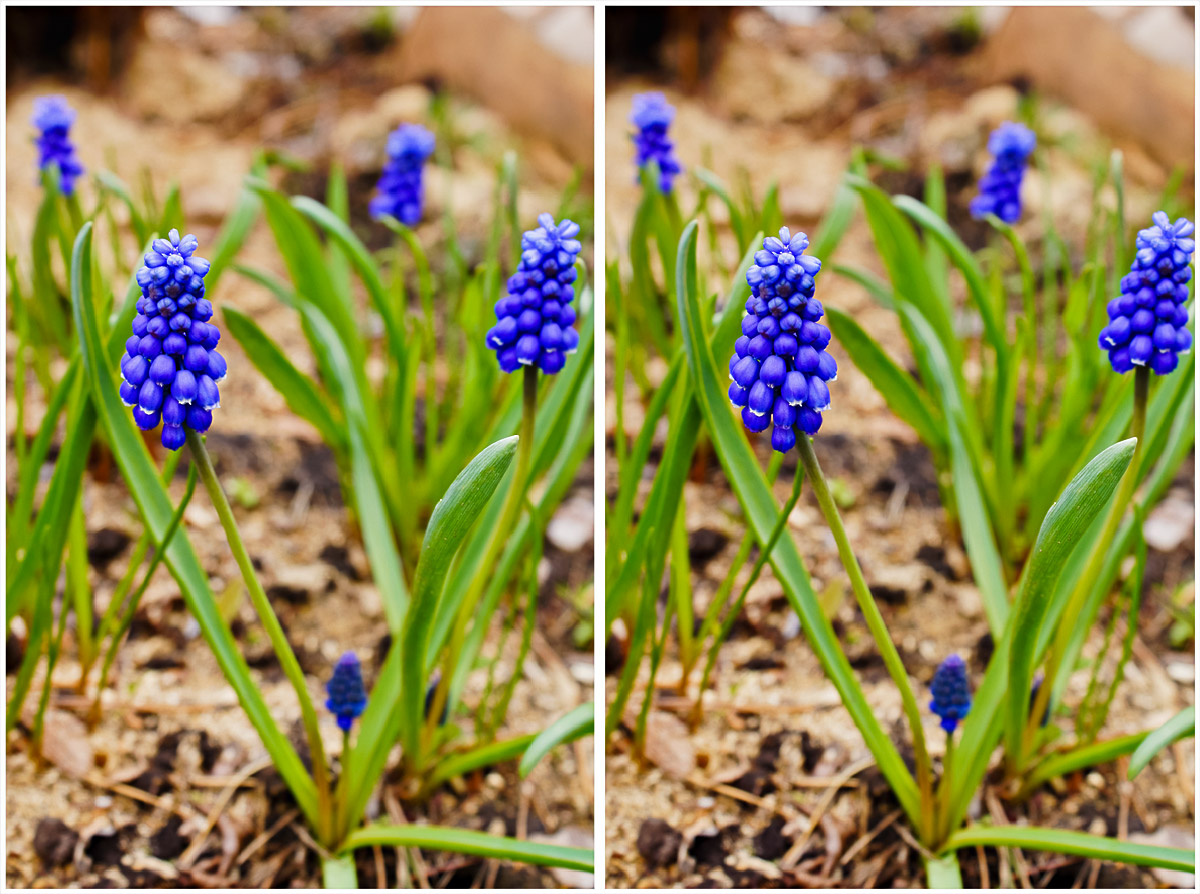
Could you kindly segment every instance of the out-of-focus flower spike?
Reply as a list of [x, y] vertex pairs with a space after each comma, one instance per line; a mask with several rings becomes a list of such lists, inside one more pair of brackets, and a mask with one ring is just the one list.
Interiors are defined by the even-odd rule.
[[60, 185], [63, 195], [72, 196], [76, 179], [83, 174], [84, 169], [77, 156], [75, 147], [70, 138], [69, 132], [77, 114], [61, 95], [51, 95], [35, 99], [32, 125], [40, 131], [34, 142], [38, 151], [38, 166], [40, 171], [44, 171], [52, 164], [57, 165], [60, 177]]
[[424, 187], [423, 178], [424, 164], [434, 151], [436, 138], [429, 130], [417, 124], [404, 123], [390, 134], [387, 143], [387, 161], [377, 185], [377, 195], [369, 202], [369, 213], [373, 219], [389, 214], [410, 228], [420, 221], [424, 205]]
[[993, 157], [991, 164], [979, 183], [979, 195], [971, 201], [970, 209], [973, 217], [982, 218], [988, 214], [993, 214], [1004, 222], [1011, 224], [1019, 220], [1022, 211], [1020, 189], [1029, 158], [1036, 147], [1036, 134], [1022, 123], [1004, 122], [988, 138], [988, 151]]
[[633, 136], [636, 154], [636, 163], [640, 173], [652, 161], [658, 166], [660, 190], [665, 194], [671, 194], [674, 180], [683, 170], [674, 152], [674, 144], [668, 136], [668, 130], [676, 111], [667, 101], [661, 92], [638, 93], [633, 97], [630, 121], [638, 130]]
[[350, 730], [355, 719], [364, 712], [367, 702], [367, 696], [362, 675], [361, 664], [354, 652], [345, 652], [338, 661], [331, 677], [326, 686], [328, 697], [325, 707], [336, 716], [338, 727], [346, 733]]
[[930, 710], [941, 718], [940, 726], [948, 733], [953, 733], [958, 723], [966, 717], [970, 710], [972, 702], [966, 666], [962, 658], [955, 653], [943, 661], [936, 670], [931, 685], [933, 698], [930, 704]]

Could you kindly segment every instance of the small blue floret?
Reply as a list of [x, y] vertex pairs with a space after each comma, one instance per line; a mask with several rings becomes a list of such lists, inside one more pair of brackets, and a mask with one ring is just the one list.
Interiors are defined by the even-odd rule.
[[38, 151], [38, 169], [44, 171], [52, 164], [57, 165], [60, 177], [60, 186], [63, 194], [69, 196], [73, 194], [75, 181], [84, 171], [69, 136], [69, 130], [75, 119], [76, 113], [61, 95], [38, 97], [34, 102], [34, 112], [32, 123], [40, 132], [35, 141]]
[[1154, 226], [1139, 232], [1136, 242], [1136, 254], [1129, 273], [1120, 282], [1121, 294], [1107, 304], [1109, 322], [1100, 333], [1099, 346], [1108, 353], [1111, 366], [1116, 373], [1126, 373], [1135, 366], [1147, 366], [1159, 375], [1165, 375], [1177, 369], [1179, 354], [1189, 352], [1192, 345], [1187, 304], [1192, 273], [1190, 265], [1195, 248], [1194, 223], [1181, 217], [1172, 224], [1164, 211], [1157, 211], [1152, 218]]
[[378, 194], [369, 202], [369, 213], [374, 220], [387, 213], [409, 227], [415, 226], [421, 219], [424, 200], [423, 171], [425, 162], [435, 150], [435, 136], [421, 125], [404, 123], [390, 134], [387, 143], [387, 161], [377, 185]]
[[212, 423], [212, 410], [220, 406], [218, 384], [227, 374], [226, 360], [215, 349], [221, 334], [211, 320], [214, 308], [205, 295], [204, 277], [210, 269], [209, 261], [193, 254], [199, 245], [195, 235], [182, 236], [173, 228], [166, 239], [155, 239], [135, 277], [142, 290], [132, 325], [133, 335], [126, 341], [126, 352], [119, 363], [123, 379], [119, 392], [124, 404], [133, 408], [134, 421], [141, 429], [150, 431], [162, 423], [161, 444], [171, 450], [177, 450], [185, 444], [186, 428], [204, 434]]
[[666, 134], [675, 114], [675, 110], [667, 101], [661, 91], [636, 94], [633, 98], [630, 121], [638, 130], [633, 136], [636, 152], [636, 163], [640, 172], [652, 161], [656, 163], [659, 171], [659, 187], [664, 194], [671, 194], [673, 181], [683, 170], [674, 152], [674, 144]]
[[964, 720], [970, 710], [972, 701], [965, 663], [962, 658], [955, 654], [945, 659], [936, 670], [931, 685], [933, 699], [930, 704], [930, 710], [941, 718], [941, 727], [948, 733], [953, 733], [959, 721]]
[[814, 296], [815, 278], [821, 267], [819, 259], [801, 254], [808, 246], [808, 236], [782, 228], [777, 237], [766, 237], [746, 275], [752, 290], [742, 322], [742, 336], [737, 339], [730, 362], [731, 385], [728, 394], [734, 406], [742, 408], [742, 419], [748, 431], [762, 432], [773, 425], [771, 439], [773, 449], [784, 454], [796, 445], [796, 429], [807, 435], [815, 435], [822, 424], [822, 412], [831, 406], [828, 383], [837, 379], [837, 363], [826, 350], [832, 337], [829, 329], [820, 322], [824, 308]]
[[545, 374], [555, 374], [563, 368], [566, 356], [578, 349], [579, 335], [572, 326], [577, 316], [571, 304], [575, 293], [573, 284], [577, 277], [574, 263], [583, 246], [576, 237], [580, 231], [579, 225], [566, 219], [556, 224], [549, 212], [538, 216], [539, 228], [523, 233], [520, 266], [507, 283], [507, 294], [495, 304], [497, 323], [486, 334], [486, 345], [496, 353], [500, 369], [509, 374], [524, 366], [536, 365]]
[[346, 732], [350, 730], [355, 719], [364, 712], [367, 702], [367, 696], [363, 681], [361, 665], [354, 652], [346, 652], [338, 661], [326, 687], [329, 697], [326, 702], [326, 708], [336, 715], [338, 727]]
[[1004, 222], [1012, 224], [1019, 220], [1022, 211], [1020, 189], [1029, 158], [1036, 146], [1036, 134], [1022, 123], [1004, 122], [989, 136], [988, 151], [993, 157], [991, 164], [979, 183], [980, 194], [971, 202], [970, 208], [972, 216], [978, 219], [992, 213]]

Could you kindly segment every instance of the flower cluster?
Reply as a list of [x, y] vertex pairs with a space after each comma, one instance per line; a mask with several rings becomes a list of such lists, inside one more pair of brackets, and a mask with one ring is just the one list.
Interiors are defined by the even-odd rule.
[[636, 152], [636, 162], [639, 170], [643, 170], [652, 161], [658, 165], [660, 190], [665, 194], [671, 194], [674, 178], [683, 171], [674, 153], [674, 144], [666, 134], [675, 114], [675, 110], [666, 100], [661, 91], [636, 94], [633, 99], [630, 121], [638, 130], [633, 136]]
[[574, 265], [582, 244], [575, 238], [580, 230], [579, 225], [566, 219], [557, 224], [548, 212], [538, 216], [539, 228], [523, 233], [520, 267], [507, 281], [507, 294], [496, 303], [495, 310], [498, 321], [486, 334], [487, 346], [496, 352], [499, 365], [504, 372], [511, 373], [521, 367], [536, 364], [544, 373], [555, 374], [563, 368], [566, 355], [576, 351], [579, 335], [572, 327], [577, 315], [570, 303], [574, 297], [573, 283], [577, 276]]
[[1140, 231], [1136, 241], [1136, 253], [1130, 272], [1120, 280], [1121, 294], [1107, 304], [1109, 322], [1100, 333], [1099, 346], [1108, 353], [1113, 370], [1122, 374], [1137, 366], [1147, 366], [1159, 375], [1168, 374], [1178, 367], [1178, 354], [1189, 352], [1193, 339], [1187, 328], [1189, 314], [1186, 305], [1192, 273], [1189, 265], [1195, 249], [1194, 224], [1182, 217], [1172, 224], [1164, 211], [1157, 211], [1152, 218], [1154, 226]]
[[181, 239], [177, 230], [171, 229], [168, 239], [155, 239], [135, 277], [142, 290], [121, 366], [123, 381], [119, 391], [124, 404], [133, 407], [134, 420], [142, 430], [152, 430], [162, 421], [161, 443], [170, 450], [178, 450], [185, 442], [185, 428], [203, 434], [212, 423], [212, 410], [220, 406], [217, 384], [226, 376], [226, 361], [215, 349], [221, 333], [210, 321], [214, 310], [205, 296], [203, 279], [211, 266], [206, 259], [193, 255], [199, 243], [191, 233]]
[[820, 322], [824, 308], [813, 296], [820, 260], [802, 254], [810, 242], [803, 232], [793, 236], [785, 226], [776, 237], [766, 238], [746, 276], [752, 290], [742, 323], [742, 336], [738, 339], [729, 365], [732, 382], [728, 394], [734, 406], [741, 407], [744, 425], [752, 432], [762, 432], [774, 422], [771, 438], [772, 448], [784, 454], [796, 445], [795, 427], [812, 436], [821, 427], [822, 413], [831, 403], [827, 383], [836, 379], [837, 363], [825, 349], [831, 340], [830, 330]]
[[941, 718], [941, 727], [948, 733], [953, 733], [959, 721], [964, 720], [970, 710], [972, 702], [965, 663], [959, 655], [953, 654], [943, 661], [936, 670], [931, 685], [933, 699], [930, 704], [930, 710]]
[[1036, 145], [1036, 135], [1028, 127], [1014, 122], [1003, 122], [988, 138], [988, 151], [993, 157], [992, 163], [978, 183], [980, 194], [971, 201], [970, 210], [973, 217], [979, 219], [991, 213], [1008, 224], [1015, 223], [1021, 216], [1020, 188], [1028, 161]]
[[367, 702], [367, 695], [364, 686], [360, 661], [354, 652], [345, 652], [337, 662], [332, 675], [326, 687], [329, 698], [326, 702], [326, 708], [336, 715], [338, 727], [345, 732], [349, 731], [355, 719], [364, 712]]
[[75, 181], [84, 171], [69, 136], [69, 130], [75, 119], [76, 113], [62, 96], [52, 95], [35, 99], [32, 123], [40, 132], [35, 141], [38, 151], [39, 170], [44, 171], [52, 164], [57, 165], [60, 176], [60, 184], [63, 195], [73, 195]]
[[374, 220], [384, 215], [390, 215], [409, 227], [415, 226], [421, 219], [424, 198], [423, 177], [424, 162], [434, 152], [435, 136], [421, 125], [404, 123], [389, 135], [386, 149], [388, 158], [377, 186], [378, 194], [369, 202], [369, 213]]

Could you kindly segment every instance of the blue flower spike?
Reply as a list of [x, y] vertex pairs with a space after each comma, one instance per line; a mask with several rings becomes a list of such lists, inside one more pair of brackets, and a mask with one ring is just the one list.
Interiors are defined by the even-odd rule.
[[410, 228], [421, 220], [424, 201], [423, 169], [425, 161], [433, 154], [436, 139], [429, 130], [417, 124], [403, 123], [389, 135], [386, 150], [388, 158], [377, 186], [378, 193], [369, 203], [369, 214], [374, 220], [389, 214]]
[[545, 374], [555, 374], [563, 368], [566, 356], [578, 349], [579, 335], [572, 325], [577, 317], [571, 304], [575, 293], [573, 284], [577, 277], [574, 264], [582, 246], [576, 237], [580, 231], [579, 225], [566, 219], [556, 224], [551, 214], [543, 213], [538, 218], [539, 228], [523, 233], [520, 266], [507, 283], [507, 294], [495, 304], [497, 323], [486, 334], [486, 344], [496, 355], [501, 370], [509, 374], [524, 366], [535, 366]]
[[364, 686], [360, 661], [354, 652], [345, 652], [337, 662], [332, 675], [326, 686], [328, 697], [325, 707], [336, 716], [338, 727], [344, 732], [349, 732], [355, 719], [364, 712], [367, 702], [367, 695]]
[[204, 277], [210, 269], [209, 261], [193, 254], [199, 246], [195, 235], [182, 236], [173, 228], [166, 239], [155, 239], [135, 277], [143, 292], [120, 365], [123, 380], [119, 393], [126, 406], [132, 407], [135, 423], [145, 431], [153, 430], [162, 422], [161, 443], [170, 450], [179, 450], [185, 442], [187, 429], [204, 434], [212, 424], [212, 411], [220, 406], [218, 385], [227, 373], [227, 362], [215, 349], [221, 335], [212, 322], [213, 307], [205, 295]]
[[1009, 225], [1018, 221], [1022, 212], [1020, 189], [1029, 159], [1036, 146], [1036, 134], [1022, 123], [1004, 122], [989, 136], [988, 149], [993, 159], [988, 169], [979, 182], [979, 195], [971, 201], [970, 210], [973, 218], [980, 219], [991, 213]]
[[773, 449], [784, 454], [795, 446], [798, 428], [804, 435], [815, 435], [822, 424], [822, 412], [830, 406], [829, 383], [837, 378], [837, 363], [826, 350], [832, 337], [829, 329], [820, 322], [824, 308], [814, 296], [815, 278], [822, 264], [818, 259], [802, 254], [810, 242], [804, 233], [793, 234], [784, 226], [777, 237], [767, 237], [746, 274], [751, 290], [742, 324], [742, 335], [736, 342], [730, 365], [731, 384], [728, 394], [733, 406], [741, 408], [744, 425], [752, 432], [762, 432], [773, 425], [771, 439]]
[[1187, 328], [1189, 317], [1187, 303], [1192, 272], [1190, 265], [1195, 248], [1194, 223], [1181, 217], [1172, 224], [1164, 211], [1158, 211], [1152, 216], [1153, 226], [1139, 232], [1136, 241], [1136, 253], [1129, 272], [1120, 281], [1121, 294], [1107, 303], [1109, 322], [1099, 334], [1099, 347], [1108, 353], [1112, 369], [1121, 375], [1137, 366], [1148, 367], [1159, 375], [1166, 375], [1178, 368], [1178, 354], [1190, 352], [1193, 337]]
[[84, 171], [69, 136], [70, 129], [77, 114], [60, 94], [35, 98], [32, 125], [40, 131], [34, 142], [38, 150], [38, 169], [44, 171], [52, 164], [56, 164], [59, 170], [61, 192], [68, 197], [73, 194], [75, 181]]
[[656, 163], [659, 171], [659, 187], [664, 194], [671, 194], [674, 179], [683, 169], [674, 153], [674, 143], [669, 139], [667, 131], [675, 116], [675, 109], [667, 101], [661, 92], [638, 93], [633, 97], [630, 121], [638, 130], [633, 136], [636, 153], [636, 163], [640, 172], [652, 161]]
[[941, 663], [935, 672], [931, 685], [933, 699], [930, 704], [930, 710], [941, 718], [940, 727], [949, 734], [953, 733], [959, 721], [964, 720], [970, 710], [972, 702], [966, 667], [962, 658], [956, 654], [952, 654]]

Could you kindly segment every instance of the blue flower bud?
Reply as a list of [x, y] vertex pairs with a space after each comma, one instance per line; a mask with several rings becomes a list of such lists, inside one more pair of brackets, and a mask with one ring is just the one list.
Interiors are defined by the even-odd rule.
[[361, 665], [354, 652], [346, 652], [338, 661], [326, 688], [329, 697], [326, 702], [326, 708], [336, 715], [339, 728], [346, 732], [350, 730], [354, 720], [362, 714], [367, 704], [367, 698], [362, 675]]
[[800, 254], [808, 247], [807, 235], [782, 228], [778, 237], [766, 237], [746, 277], [751, 289], [739, 338], [729, 364], [732, 383], [728, 394], [734, 406], [743, 407], [743, 421], [751, 432], [762, 432], [773, 424], [771, 443], [774, 450], [785, 453], [796, 445], [796, 428], [811, 436], [821, 428], [821, 411], [829, 407], [830, 395], [826, 382], [836, 380], [837, 362], [825, 351], [832, 334], [820, 321], [824, 309], [814, 295], [815, 282], [809, 272], [819, 272], [820, 261]]
[[62, 193], [67, 196], [73, 195], [75, 180], [85, 171], [77, 156], [75, 148], [69, 137], [69, 130], [75, 119], [76, 113], [62, 96], [52, 95], [35, 99], [32, 123], [40, 132], [34, 141], [38, 151], [38, 170], [45, 171], [52, 163], [58, 167]]
[[508, 294], [494, 304], [498, 322], [485, 335], [486, 346], [495, 352], [502, 372], [511, 373], [523, 366], [535, 365], [545, 374], [555, 374], [565, 366], [565, 355], [577, 350], [579, 335], [571, 326], [577, 317], [569, 302], [574, 298], [574, 289], [569, 285], [576, 277], [574, 263], [582, 247], [578, 240], [579, 226], [568, 219], [556, 224], [551, 214], [544, 213], [537, 218], [540, 226], [523, 234], [520, 268], [507, 282]]
[[1020, 188], [1028, 161], [1036, 145], [1036, 135], [1026, 126], [1012, 122], [1004, 122], [989, 136], [988, 151], [993, 157], [991, 164], [979, 183], [979, 194], [970, 204], [971, 215], [978, 219], [988, 214], [992, 214], [1009, 224], [1015, 223], [1021, 216]]
[[[199, 297], [203, 292], [202, 276], [209, 271], [209, 261], [192, 255], [199, 244], [192, 234], [181, 238], [177, 230], [171, 230], [167, 239], [155, 239], [135, 277], [143, 291], [138, 303], [141, 311], [133, 320], [133, 330], [120, 364], [123, 381], [120, 391], [123, 402], [134, 407], [134, 417], [139, 427], [149, 430], [164, 422], [160, 440], [167, 449], [178, 450], [185, 442], [187, 428], [202, 433], [211, 425], [211, 409], [220, 405], [216, 382], [226, 374], [226, 360], [210, 348], [220, 339], [215, 325], [204, 320], [212, 316], [212, 303]], [[188, 412], [194, 403], [203, 415]], [[193, 424], [193, 418], [204, 426]]]
[[409, 227], [415, 226], [421, 219], [424, 200], [423, 170], [425, 162], [434, 152], [435, 136], [421, 125], [406, 123], [401, 125], [389, 135], [387, 143], [387, 159], [377, 186], [378, 194], [369, 202], [369, 213], [375, 220], [387, 213]]
[[943, 661], [936, 670], [931, 684], [932, 700], [930, 704], [930, 710], [941, 718], [941, 727], [948, 733], [953, 733], [959, 721], [964, 720], [971, 708], [972, 701], [965, 663], [957, 654], [953, 654]]
[[1120, 280], [1121, 295], [1107, 303], [1109, 322], [1101, 331], [1098, 346], [1109, 354], [1110, 365], [1116, 373], [1126, 373], [1135, 366], [1147, 366], [1158, 375], [1166, 375], [1178, 368], [1178, 354], [1190, 351], [1193, 337], [1187, 328], [1188, 314], [1186, 304], [1191, 273], [1190, 264], [1195, 249], [1194, 224], [1182, 217], [1172, 224], [1165, 212], [1159, 211], [1152, 216], [1153, 226], [1138, 233], [1131, 271]]
[[664, 195], [672, 192], [674, 178], [680, 174], [683, 169], [674, 153], [674, 143], [669, 139], [667, 132], [676, 112], [661, 92], [649, 92], [635, 95], [632, 102], [632, 110], [629, 121], [638, 129], [633, 136], [636, 154], [636, 163], [640, 173], [652, 161], [656, 163], [659, 171], [659, 186]]

